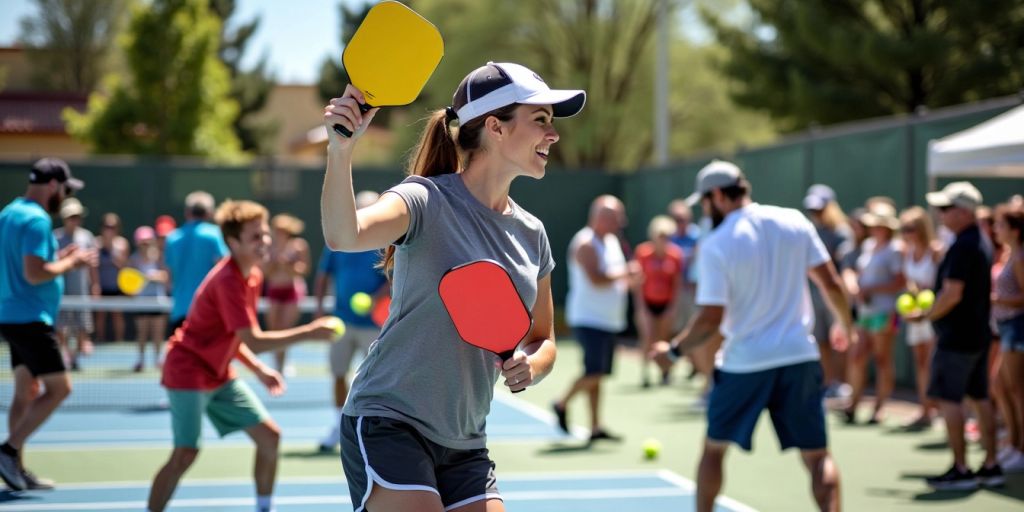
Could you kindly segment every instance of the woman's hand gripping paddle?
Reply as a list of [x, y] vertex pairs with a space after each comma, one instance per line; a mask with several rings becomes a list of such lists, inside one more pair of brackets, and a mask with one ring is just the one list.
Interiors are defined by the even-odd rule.
[[532, 316], [517, 290], [509, 274], [499, 263], [489, 260], [479, 260], [454, 267], [445, 273], [439, 284], [439, 295], [460, 336], [465, 342], [498, 355], [503, 362], [512, 357], [519, 344], [530, 331], [533, 323]]

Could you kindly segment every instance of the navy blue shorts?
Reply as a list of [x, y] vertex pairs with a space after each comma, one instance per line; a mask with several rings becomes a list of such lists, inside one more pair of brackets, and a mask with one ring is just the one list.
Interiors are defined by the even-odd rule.
[[611, 332], [587, 327], [574, 327], [573, 330], [577, 340], [581, 346], [583, 351], [584, 374], [588, 376], [597, 375], [608, 375], [612, 373], [614, 351], [615, 347], [615, 334]]
[[749, 452], [752, 448], [752, 437], [758, 420], [764, 408], [769, 411], [782, 450], [793, 447], [803, 450], [823, 449], [827, 447], [822, 369], [818, 360], [761, 371], [748, 373], [733, 373], [716, 370], [707, 412], [708, 426], [707, 437], [712, 440], [733, 442]]
[[439, 445], [425, 438], [412, 425], [390, 418], [367, 416], [355, 417], [343, 415], [341, 425], [341, 455], [344, 473], [348, 483], [354, 511], [365, 512], [365, 505], [374, 484], [392, 490], [415, 490], [433, 492], [439, 496], [446, 510], [459, 507], [481, 500], [502, 499], [497, 487], [494, 462], [490, 460], [488, 449], [456, 450]]

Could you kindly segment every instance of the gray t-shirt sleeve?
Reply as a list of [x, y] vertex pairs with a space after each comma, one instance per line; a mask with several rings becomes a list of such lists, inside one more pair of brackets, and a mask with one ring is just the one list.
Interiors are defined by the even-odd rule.
[[547, 276], [552, 272], [555, 267], [555, 262], [552, 256], [550, 244], [546, 231], [543, 228], [540, 232], [540, 258], [539, 265], [538, 280]]
[[389, 189], [384, 193], [393, 193], [399, 196], [405, 203], [409, 212], [409, 226], [406, 233], [396, 245], [403, 245], [413, 243], [424, 230], [423, 225], [425, 219], [430, 218], [429, 209], [431, 205], [429, 200], [430, 192], [427, 187], [436, 188], [435, 184], [428, 179], [418, 176], [409, 176], [401, 183]]

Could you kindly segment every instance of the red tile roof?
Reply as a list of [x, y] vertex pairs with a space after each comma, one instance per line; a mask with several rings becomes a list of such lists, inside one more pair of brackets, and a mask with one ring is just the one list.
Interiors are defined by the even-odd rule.
[[65, 125], [61, 115], [64, 108], [70, 107], [83, 112], [86, 107], [87, 97], [71, 93], [17, 92], [2, 92], [0, 96], [0, 133], [41, 134], [62, 134], [66, 133]]

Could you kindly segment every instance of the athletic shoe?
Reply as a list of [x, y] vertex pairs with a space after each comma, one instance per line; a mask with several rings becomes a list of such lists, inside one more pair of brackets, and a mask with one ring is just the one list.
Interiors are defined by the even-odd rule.
[[1010, 445], [1005, 445], [997, 451], [996, 458], [997, 462], [1004, 467], [1008, 461], [1018, 456], [1018, 454], [1022, 454], [1014, 446]]
[[569, 432], [569, 428], [567, 420], [567, 410], [556, 403], [552, 403], [552, 408], [557, 418], [559, 428], [565, 433], [568, 434]]
[[996, 459], [1005, 473], [1019, 473], [1024, 472], [1024, 453], [1014, 450], [1009, 456], [1005, 457], [1001, 460]]
[[0, 451], [0, 476], [10, 489], [19, 491], [27, 489], [27, 484], [22, 473], [18, 459], [16, 457]]
[[990, 467], [981, 467], [975, 474], [979, 484], [985, 487], [1001, 487], [1005, 485], [1006, 481], [1000, 465], [996, 464]]
[[927, 485], [937, 490], [973, 490], [979, 488], [979, 482], [972, 471], [969, 469], [962, 471], [954, 465], [945, 473], [938, 476], [926, 478]]
[[622, 441], [621, 437], [613, 434], [603, 429], [599, 428], [592, 431], [589, 440], [590, 443], [593, 443], [594, 441], [603, 440], [618, 442]]
[[904, 430], [913, 431], [918, 431], [927, 429], [931, 428], [932, 424], [932, 418], [926, 415], [923, 415], [918, 417], [913, 421], [906, 424], [902, 427]]
[[27, 469], [21, 469], [22, 476], [26, 483], [27, 489], [32, 490], [52, 490], [55, 486], [55, 482], [49, 479], [38, 477]]
[[319, 451], [325, 453], [333, 452], [335, 448], [340, 442], [340, 428], [336, 426], [331, 428], [327, 435], [319, 441]]

